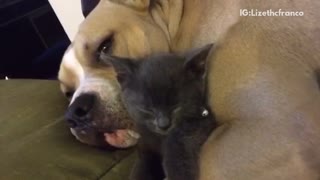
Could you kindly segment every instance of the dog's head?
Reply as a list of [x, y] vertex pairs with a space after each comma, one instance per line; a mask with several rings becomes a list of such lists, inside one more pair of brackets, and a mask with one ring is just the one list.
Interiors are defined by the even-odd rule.
[[70, 104], [66, 114], [66, 119], [71, 129], [72, 134], [79, 140], [84, 143], [92, 145], [101, 146], [110, 145], [122, 148], [132, 146], [136, 144], [138, 136], [134, 131], [134, 126], [133, 122], [129, 117], [121, 101], [119, 85], [116, 80], [116, 74], [112, 66], [102, 66], [99, 61], [99, 57], [101, 52], [115, 56], [138, 58], [157, 52], [165, 52], [169, 51], [168, 37], [166, 33], [154, 20], [150, 11], [151, 5], [148, 0], [100, 0], [97, 5], [80, 26], [78, 33], [63, 57], [59, 73], [59, 79], [61, 83], [61, 90], [70, 100]]

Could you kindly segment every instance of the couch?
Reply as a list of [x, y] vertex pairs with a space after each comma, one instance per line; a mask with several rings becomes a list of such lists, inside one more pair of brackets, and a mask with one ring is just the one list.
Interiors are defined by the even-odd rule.
[[119, 180], [123, 180], [128, 179], [128, 174], [135, 158], [134, 149], [110, 151], [85, 145], [77, 141], [70, 132], [64, 121], [63, 115], [66, 109], [68, 102], [62, 95], [59, 90], [59, 85], [57, 81], [41, 80], [0, 80], [0, 180], [62, 180]]

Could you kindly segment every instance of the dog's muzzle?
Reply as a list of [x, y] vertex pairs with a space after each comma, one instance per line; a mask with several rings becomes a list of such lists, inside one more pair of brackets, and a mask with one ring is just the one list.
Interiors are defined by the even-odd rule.
[[108, 117], [104, 112], [109, 110], [104, 108], [96, 94], [92, 93], [83, 93], [76, 98], [69, 107], [65, 115], [67, 123], [71, 129], [72, 134], [80, 141], [87, 144], [97, 146], [106, 146], [110, 145], [114, 147], [121, 148], [126, 148], [135, 145], [140, 136], [132, 130], [128, 129], [122, 125], [121, 126], [118, 120], [110, 115]]

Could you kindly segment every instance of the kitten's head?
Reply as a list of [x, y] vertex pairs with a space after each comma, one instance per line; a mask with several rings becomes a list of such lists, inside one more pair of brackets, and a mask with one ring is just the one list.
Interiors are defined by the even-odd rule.
[[200, 108], [205, 104], [205, 86], [206, 60], [212, 46], [211, 44], [198, 49], [194, 49], [182, 55], [170, 54], [165, 54], [153, 56], [140, 60], [136, 60], [125, 58], [102, 56], [101, 60], [106, 63], [112, 64], [117, 74], [117, 78], [121, 86], [122, 94], [122, 99], [130, 115], [137, 124], [143, 125], [147, 126], [149, 130], [161, 134], [165, 134], [184, 116], [188, 115], [192, 116], [197, 115], [201, 116]]

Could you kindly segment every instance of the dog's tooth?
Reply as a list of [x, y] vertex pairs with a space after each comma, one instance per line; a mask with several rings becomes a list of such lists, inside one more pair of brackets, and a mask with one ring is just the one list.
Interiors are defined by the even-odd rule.
[[140, 135], [137, 133], [131, 130], [128, 130], [128, 134], [132, 137], [138, 139], [140, 138]]

